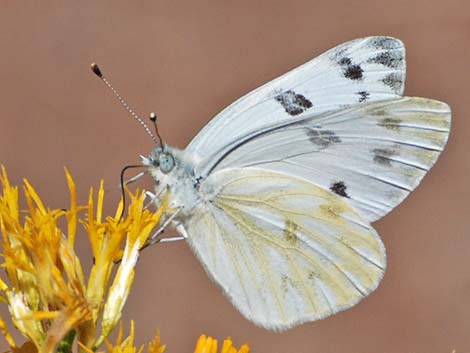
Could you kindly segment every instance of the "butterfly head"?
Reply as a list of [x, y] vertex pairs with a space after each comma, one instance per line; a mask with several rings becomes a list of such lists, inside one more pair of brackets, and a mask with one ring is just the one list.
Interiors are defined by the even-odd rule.
[[188, 215], [193, 207], [197, 204], [197, 197], [195, 187], [195, 180], [192, 162], [186, 158], [184, 151], [178, 149], [164, 144], [163, 148], [158, 146], [153, 149], [147, 157], [142, 157], [142, 162], [153, 179], [155, 183], [155, 194], [160, 202], [162, 196], [166, 194], [169, 196], [169, 207], [173, 209], [179, 209], [181, 217]]
[[164, 174], [168, 174], [174, 169], [175, 165], [175, 158], [170, 150], [166, 148], [162, 148], [159, 146], [154, 148], [148, 157], [143, 163], [146, 164], [150, 167], [156, 168], [160, 170]]

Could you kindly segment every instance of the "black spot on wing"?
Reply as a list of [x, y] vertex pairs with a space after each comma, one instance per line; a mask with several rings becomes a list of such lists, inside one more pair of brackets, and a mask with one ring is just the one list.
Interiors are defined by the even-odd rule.
[[291, 90], [289, 90], [275, 96], [275, 100], [281, 104], [285, 110], [289, 115], [294, 116], [298, 115], [302, 113], [313, 106], [312, 102], [302, 95], [298, 94]]
[[358, 102], [361, 103], [367, 101], [368, 97], [369, 99], [370, 93], [366, 91], [361, 91], [356, 93], [360, 96], [359, 97]]
[[363, 69], [359, 66], [361, 65], [351, 65], [344, 69], [343, 73], [346, 78], [353, 80], [359, 80], [363, 78]]
[[343, 197], [345, 197], [349, 198], [348, 194], [346, 192], [347, 187], [346, 186], [343, 181], [339, 181], [337, 182], [333, 182], [330, 186], [330, 190], [335, 193]]
[[311, 142], [316, 145], [322, 148], [326, 148], [332, 145], [337, 143], [341, 143], [341, 141], [340, 137], [336, 135], [333, 131], [328, 130], [314, 129], [308, 129], [307, 134], [308, 137]]
[[403, 79], [402, 81], [402, 76], [395, 72], [389, 74], [382, 79], [382, 82], [386, 85], [390, 87], [396, 93], [400, 93], [402, 87]]
[[354, 64], [350, 58], [345, 56], [337, 60], [338, 64], [342, 67], [344, 77], [345, 77], [352, 80], [361, 80], [363, 77], [363, 70], [360, 65], [356, 64]]
[[391, 157], [398, 155], [398, 151], [391, 149], [378, 149], [380, 148], [372, 150], [373, 156], [373, 161], [378, 164], [385, 166], [391, 166], [391, 161], [392, 161]]
[[393, 38], [387, 37], [374, 37], [370, 39], [369, 44], [372, 47], [378, 49], [396, 49], [401, 47], [402, 45], [400, 41]]
[[403, 63], [403, 57], [401, 54], [394, 51], [385, 51], [387, 52], [382, 52], [373, 57], [368, 59], [367, 62], [369, 63], [373, 63], [380, 64], [386, 66], [390, 68], [397, 68], [402, 67]]

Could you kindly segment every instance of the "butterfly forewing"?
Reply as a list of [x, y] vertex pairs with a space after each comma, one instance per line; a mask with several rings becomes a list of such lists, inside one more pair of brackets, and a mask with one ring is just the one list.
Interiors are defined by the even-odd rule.
[[306, 115], [319, 114], [326, 111], [333, 111], [353, 105], [380, 100], [396, 98], [403, 94], [405, 75], [405, 51], [402, 41], [389, 37], [369, 37], [350, 41], [332, 49], [299, 67], [247, 94], [219, 113], [193, 140], [186, 150], [201, 159], [209, 158], [221, 148], [264, 126], [300, 118]]

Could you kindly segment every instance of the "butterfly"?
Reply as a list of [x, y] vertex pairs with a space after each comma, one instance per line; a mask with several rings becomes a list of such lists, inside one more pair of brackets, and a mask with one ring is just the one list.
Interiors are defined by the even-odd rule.
[[[155, 199], [168, 198], [170, 211], [161, 229], [171, 223], [188, 243], [212, 279], [247, 319], [264, 328], [279, 331], [307, 322], [324, 318], [353, 306], [376, 289], [386, 270], [386, 255], [383, 243], [371, 224], [385, 215], [406, 198], [437, 160], [448, 139], [451, 113], [447, 104], [431, 99], [403, 97], [405, 74], [405, 48], [401, 41], [392, 37], [375, 36], [350, 41], [336, 47], [238, 99], [209, 122], [183, 151], [160, 142], [142, 162], [156, 183]], [[150, 242], [160, 241], [160, 231]]]

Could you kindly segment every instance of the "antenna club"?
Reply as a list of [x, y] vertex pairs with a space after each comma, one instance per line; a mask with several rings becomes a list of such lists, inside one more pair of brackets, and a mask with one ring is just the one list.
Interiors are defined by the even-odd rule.
[[[149, 135], [157, 146], [161, 140], [160, 135], [158, 140], [145, 123], [129, 106], [123, 98], [119, 94], [103, 75], [100, 69], [96, 63], [91, 63], [90, 67], [94, 74], [98, 76], [101, 80], [113, 93], [120, 103], [131, 115], [139, 124], [141, 124], [144, 129]], [[156, 126], [155, 121], [154, 124]], [[156, 121], [156, 114], [155, 119]], [[157, 133], [158, 136], [158, 130]]]
[[90, 66], [90, 67], [94, 74], [98, 76], [99, 78], [103, 78], [103, 75], [99, 67], [96, 63], [92, 63]]
[[163, 149], [163, 141], [159, 133], [157, 125], [157, 116], [155, 112], [151, 112], [149, 115], [149, 118], [152, 122], [154, 127], [155, 133], [158, 138], [159, 142], [159, 144]]

